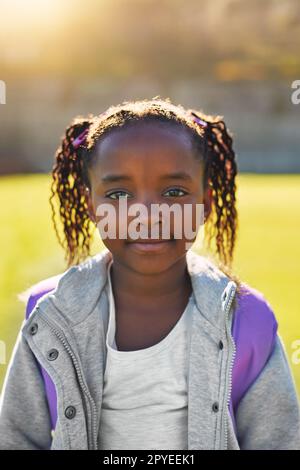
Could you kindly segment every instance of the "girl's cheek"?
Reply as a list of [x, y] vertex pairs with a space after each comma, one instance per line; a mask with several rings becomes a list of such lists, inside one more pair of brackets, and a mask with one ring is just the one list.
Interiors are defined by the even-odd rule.
[[100, 236], [103, 241], [107, 239], [116, 239], [117, 229], [117, 219], [116, 215], [117, 213], [114, 204], [110, 203], [107, 199], [104, 201], [98, 202], [96, 209], [96, 222], [98, 230]]
[[193, 241], [196, 237], [199, 229], [204, 222], [204, 205], [196, 200], [191, 200], [183, 205], [182, 210], [181, 225], [182, 223], [183, 239], [189, 241]]
[[132, 221], [132, 217], [128, 217], [126, 212], [118, 211], [112, 204], [112, 209], [109, 209], [106, 213], [102, 215], [97, 217], [97, 225], [100, 237], [104, 240], [104, 239], [115, 240], [121, 239], [126, 241], [130, 236], [130, 222]]

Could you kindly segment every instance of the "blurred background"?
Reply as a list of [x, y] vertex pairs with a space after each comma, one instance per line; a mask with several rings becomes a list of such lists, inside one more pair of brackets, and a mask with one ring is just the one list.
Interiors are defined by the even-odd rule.
[[[17, 295], [35, 283], [65, 270], [64, 254], [56, 239], [52, 226], [49, 202], [50, 173], [54, 160], [54, 154], [66, 126], [75, 115], [99, 114], [109, 106], [126, 100], [150, 98], [159, 95], [163, 98], [170, 97], [173, 103], [223, 116], [233, 136], [239, 170], [237, 194], [240, 224], [233, 268], [242, 279], [262, 292], [270, 303], [276, 315], [300, 397], [300, 312], [298, 292], [300, 283], [300, 131], [299, 127], [300, 105], [292, 103], [293, 82], [300, 79], [300, 4], [298, 0], [157, 0], [0, 0], [1, 27], [0, 32], [0, 248], [0, 389], [26, 307]], [[94, 254], [103, 247], [100, 240], [94, 239]]]

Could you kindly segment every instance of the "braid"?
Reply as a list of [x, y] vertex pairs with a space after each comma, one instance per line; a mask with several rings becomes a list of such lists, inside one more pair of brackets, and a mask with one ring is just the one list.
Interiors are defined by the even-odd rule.
[[[60, 244], [66, 251], [65, 259], [69, 268], [71, 264], [78, 263], [83, 259], [90, 254], [90, 242], [92, 233], [90, 226], [91, 221], [89, 217], [85, 195], [86, 181], [82, 155], [83, 153], [81, 148], [75, 149], [72, 144], [73, 140], [82, 132], [90, 126], [92, 118], [83, 118], [77, 117], [66, 130], [61, 145], [55, 153], [56, 162], [52, 170], [52, 174], [51, 195], [49, 200], [52, 211], [52, 219], [56, 235]], [[57, 195], [59, 202], [59, 213], [63, 226], [65, 240], [61, 240], [55, 218], [55, 207], [52, 201]]]
[[[148, 100], [130, 102], [126, 101], [116, 106], [112, 106], [105, 112], [98, 116], [80, 117], [75, 118], [67, 129], [61, 145], [56, 153], [56, 162], [52, 171], [53, 180], [51, 188], [51, 196], [50, 200], [55, 231], [61, 246], [66, 250], [68, 266], [74, 263], [78, 263], [89, 255], [92, 235], [91, 224], [93, 230], [96, 226], [91, 223], [86, 198], [86, 187], [90, 188], [87, 171], [96, 156], [95, 150], [98, 142], [106, 135], [112, 131], [133, 125], [137, 122], [158, 122], [177, 126], [189, 133], [193, 145], [196, 150], [196, 158], [203, 160], [204, 170], [204, 187], [210, 186], [212, 193], [212, 210], [205, 225], [205, 230], [208, 240], [208, 247], [214, 239], [221, 269], [229, 274], [235, 244], [237, 225], [237, 216], [235, 194], [236, 189], [235, 180], [237, 169], [231, 138], [224, 122], [220, 117], [208, 116], [201, 112], [193, 109], [187, 110], [180, 105], [174, 105], [169, 98], [163, 100], [158, 96]], [[60, 206], [59, 214], [62, 220], [65, 238], [64, 243], [60, 240], [55, 219], [55, 212], [52, 200], [57, 194]], [[78, 148], [73, 147], [72, 143], [85, 129], [88, 129], [87, 142]]]
[[208, 236], [208, 246], [210, 246], [212, 240], [215, 240], [217, 252], [222, 264], [230, 266], [232, 261], [236, 238], [238, 223], [236, 205], [236, 186], [235, 179], [237, 172], [237, 166], [235, 158], [235, 154], [232, 147], [232, 138], [229, 134], [224, 121], [219, 119], [219, 117], [213, 118], [210, 116], [205, 116], [194, 110], [190, 110], [191, 114], [202, 119], [206, 123], [204, 140], [205, 180], [206, 185], [211, 186], [213, 199], [212, 212], [208, 219], [206, 226], [206, 232]]

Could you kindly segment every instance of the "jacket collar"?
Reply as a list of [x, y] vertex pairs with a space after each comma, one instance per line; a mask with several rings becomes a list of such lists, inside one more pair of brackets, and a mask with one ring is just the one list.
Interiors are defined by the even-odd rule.
[[[76, 324], [84, 320], [95, 307], [102, 293], [107, 281], [109, 263], [112, 259], [112, 254], [106, 247], [104, 250], [80, 264], [70, 268], [62, 274], [54, 291], [47, 295], [38, 302], [43, 307], [44, 302], [50, 302], [55, 308], [61, 312], [69, 324]], [[225, 319], [224, 315], [236, 292], [236, 284], [209, 259], [198, 254], [189, 249], [186, 253], [187, 268], [190, 275], [197, 309], [211, 326], [219, 330], [223, 329]]]

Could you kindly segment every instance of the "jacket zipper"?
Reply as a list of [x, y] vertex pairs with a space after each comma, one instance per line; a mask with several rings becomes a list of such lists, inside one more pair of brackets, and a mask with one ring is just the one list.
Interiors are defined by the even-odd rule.
[[229, 315], [236, 292], [237, 288], [236, 284], [232, 281], [230, 289], [229, 298], [226, 303], [225, 311], [226, 317], [226, 332], [229, 339], [231, 343], [232, 349], [232, 356], [231, 361], [229, 367], [229, 374], [227, 374], [228, 380], [229, 382], [228, 387], [228, 391], [226, 403], [226, 407], [223, 411], [223, 421], [225, 424], [224, 433], [225, 431], [225, 449], [229, 448], [228, 447], [228, 430], [227, 432], [228, 424], [228, 415], [227, 411], [230, 404], [231, 395], [232, 389], [232, 374], [236, 352], [236, 348], [234, 340], [231, 333], [230, 323], [230, 319]]
[[[74, 365], [78, 379], [81, 390], [82, 396], [86, 396], [91, 406], [92, 410], [92, 417], [91, 430], [88, 424], [88, 448], [94, 450], [98, 450], [97, 435], [97, 415], [96, 406], [93, 399], [90, 394], [88, 389], [84, 382], [80, 367], [78, 363], [77, 359], [68, 342], [62, 332], [55, 327], [45, 314], [39, 318], [41, 318], [44, 320], [53, 332], [59, 339], [70, 356]], [[86, 418], [87, 416], [87, 411], [86, 400], [85, 397], [83, 401], [85, 406]], [[40, 309], [36, 306], [36, 310]]]

